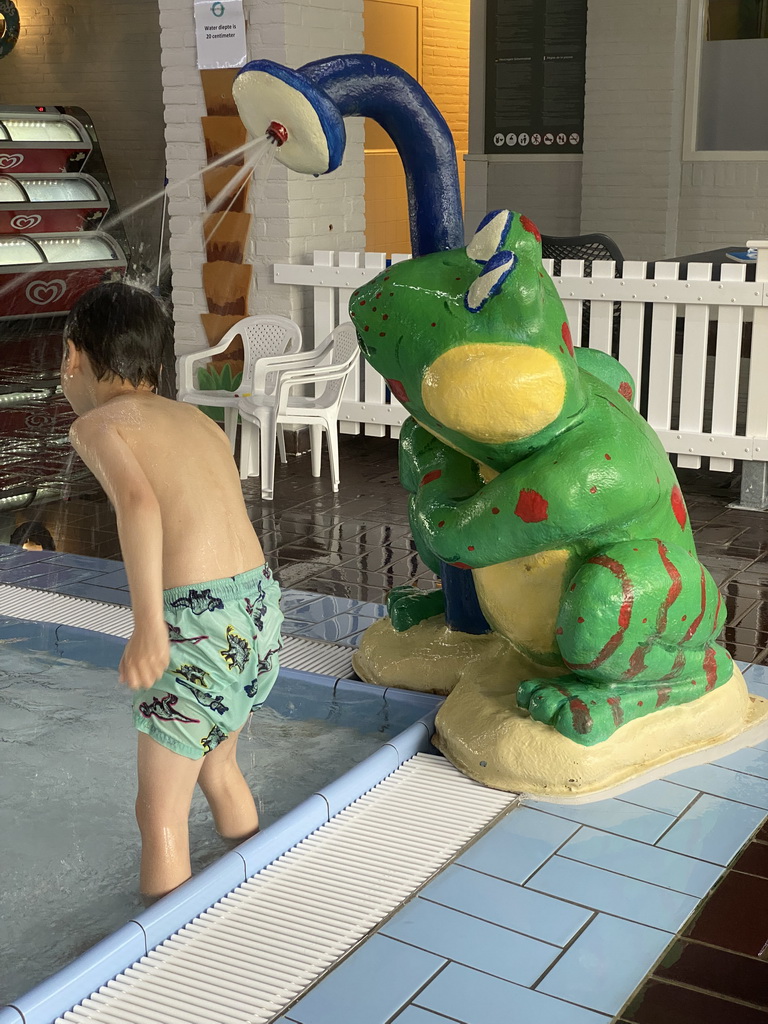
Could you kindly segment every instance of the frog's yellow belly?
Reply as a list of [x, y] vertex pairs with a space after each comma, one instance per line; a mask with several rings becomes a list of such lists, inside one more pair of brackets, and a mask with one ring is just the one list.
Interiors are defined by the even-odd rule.
[[481, 608], [492, 629], [502, 634], [527, 655], [542, 664], [556, 664], [560, 661], [555, 632], [557, 617], [564, 589], [570, 554], [568, 550], [552, 550], [474, 570], [473, 576]]

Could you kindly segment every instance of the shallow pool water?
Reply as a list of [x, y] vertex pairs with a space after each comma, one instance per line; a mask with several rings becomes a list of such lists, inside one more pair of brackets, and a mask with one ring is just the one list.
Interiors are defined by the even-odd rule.
[[[12, 1001], [131, 918], [143, 905], [137, 891], [139, 843], [133, 815], [136, 741], [130, 718], [131, 693], [117, 684], [116, 670], [124, 642], [71, 628], [0, 618], [0, 859], [3, 865], [0, 892], [0, 1005]], [[422, 714], [402, 702], [386, 702], [380, 694], [357, 692], [332, 700], [330, 688], [301, 681], [287, 672], [277, 683], [267, 706], [255, 713], [241, 735], [238, 759], [254, 793], [263, 827], [269, 824], [360, 761]], [[198, 870], [230, 848], [214, 831], [205, 801], [198, 791], [193, 802], [190, 831], [194, 870]]]

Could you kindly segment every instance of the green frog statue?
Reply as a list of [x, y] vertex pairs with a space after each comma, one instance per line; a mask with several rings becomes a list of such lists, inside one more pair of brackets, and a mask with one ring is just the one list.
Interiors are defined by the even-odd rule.
[[401, 432], [400, 479], [410, 494], [410, 522], [419, 555], [439, 575], [444, 564], [471, 574], [488, 631], [470, 635], [446, 627], [442, 593], [396, 587], [388, 599], [389, 616], [368, 630], [355, 657], [355, 670], [367, 681], [449, 694], [437, 717], [437, 744], [467, 775], [500, 788], [544, 794], [589, 794], [614, 786], [680, 756], [751, 734], [765, 716], [768, 703], [749, 696], [740, 672], [718, 639], [725, 613], [715, 582], [698, 560], [684, 499], [661, 441], [632, 405], [634, 383], [619, 362], [596, 350], [574, 348], [562, 301], [542, 265], [540, 235], [532, 221], [516, 213], [497, 211], [485, 218], [468, 246], [394, 264], [352, 295], [350, 310], [365, 356], [410, 414]]

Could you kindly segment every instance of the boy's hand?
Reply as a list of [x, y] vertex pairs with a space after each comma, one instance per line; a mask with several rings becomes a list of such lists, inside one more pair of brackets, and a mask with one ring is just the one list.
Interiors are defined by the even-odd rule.
[[125, 649], [118, 668], [119, 682], [134, 690], [150, 688], [162, 675], [170, 662], [170, 645], [166, 626], [164, 622], [155, 628], [136, 627]]

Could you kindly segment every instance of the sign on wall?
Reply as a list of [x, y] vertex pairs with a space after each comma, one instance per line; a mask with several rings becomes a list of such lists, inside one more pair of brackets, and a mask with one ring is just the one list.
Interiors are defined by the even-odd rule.
[[486, 59], [485, 153], [524, 153], [545, 156], [552, 153], [581, 153], [583, 144], [587, 0], [487, 0]]
[[247, 56], [245, 22], [242, 0], [195, 0], [194, 8], [197, 42], [197, 67], [203, 69], [240, 67], [246, 62]]

